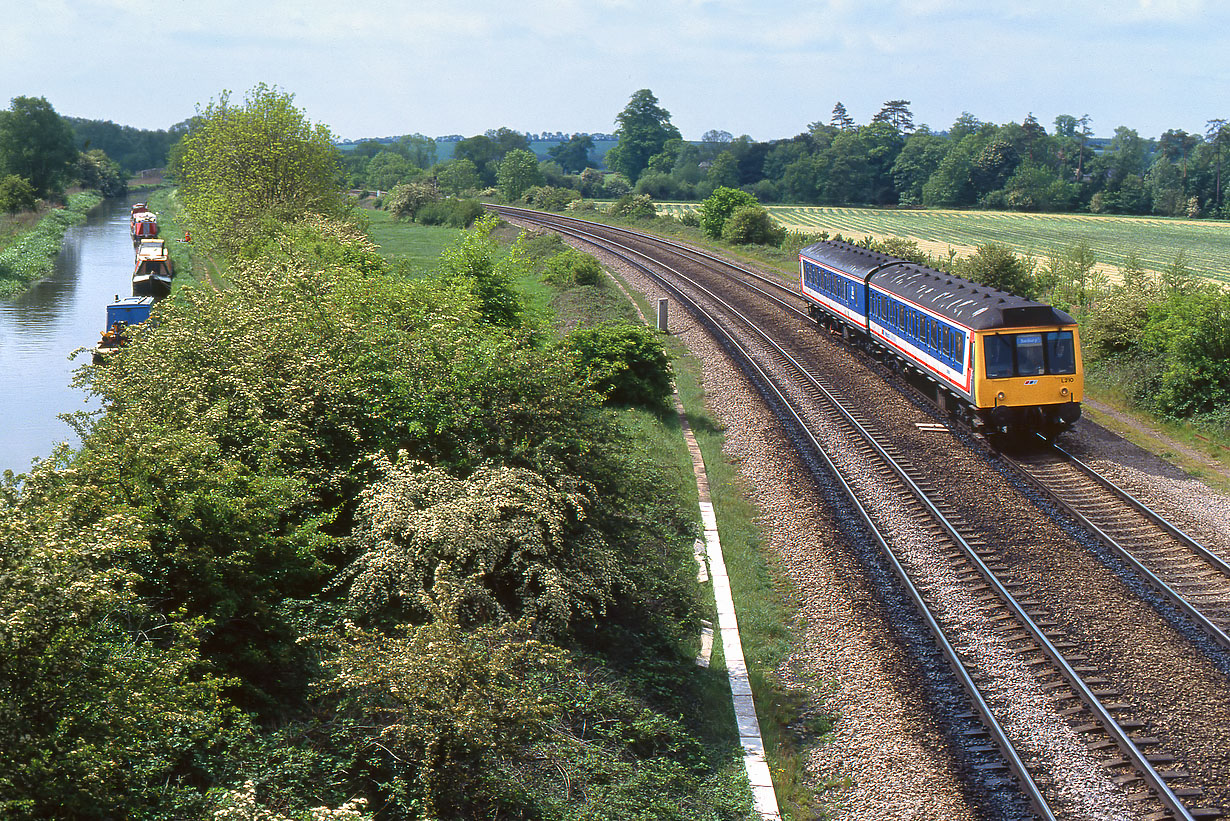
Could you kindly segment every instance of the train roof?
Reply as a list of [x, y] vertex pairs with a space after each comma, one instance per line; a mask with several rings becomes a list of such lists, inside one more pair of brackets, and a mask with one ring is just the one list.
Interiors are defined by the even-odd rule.
[[1076, 324], [1072, 316], [1049, 305], [1024, 298], [911, 262], [841, 242], [827, 241], [808, 246], [800, 251], [800, 256], [841, 270], [872, 283], [879, 289], [917, 304], [971, 329], [980, 330], [1008, 327]]

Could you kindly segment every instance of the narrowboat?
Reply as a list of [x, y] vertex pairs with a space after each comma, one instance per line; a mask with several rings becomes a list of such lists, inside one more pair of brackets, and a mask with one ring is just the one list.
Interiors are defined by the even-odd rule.
[[155, 239], [144, 239], [137, 245], [134, 271], [132, 277], [132, 292], [134, 296], [159, 299], [168, 295], [171, 289], [171, 282], [174, 275], [172, 262], [169, 258], [164, 241]]
[[120, 298], [117, 294], [115, 301], [106, 307], [106, 329], [102, 333], [100, 343], [92, 350], [92, 360], [94, 364], [103, 364], [108, 360], [109, 356], [128, 342], [127, 329], [131, 326], [143, 323], [149, 318], [154, 301], [152, 296], [135, 296]]

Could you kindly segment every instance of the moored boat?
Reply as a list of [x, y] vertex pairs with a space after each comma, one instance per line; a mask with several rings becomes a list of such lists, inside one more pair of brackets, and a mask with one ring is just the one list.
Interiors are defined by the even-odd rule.
[[160, 298], [167, 296], [170, 292], [172, 279], [174, 275], [172, 262], [169, 258], [164, 240], [141, 240], [137, 247], [134, 271], [132, 277], [132, 292], [134, 296]]
[[120, 298], [117, 294], [115, 301], [107, 306], [106, 311], [107, 324], [99, 344], [92, 350], [92, 361], [96, 364], [103, 364], [116, 351], [128, 342], [127, 331], [129, 327], [145, 322], [149, 317], [154, 301], [152, 296], [135, 296]]
[[145, 239], [157, 238], [159, 232], [159, 227], [157, 221], [157, 215], [146, 207], [144, 203], [137, 203], [132, 206], [130, 222], [130, 232], [134, 245]]

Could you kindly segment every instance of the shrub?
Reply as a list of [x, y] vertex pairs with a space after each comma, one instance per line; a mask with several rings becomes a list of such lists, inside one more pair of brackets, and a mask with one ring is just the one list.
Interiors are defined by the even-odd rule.
[[609, 215], [631, 219], [655, 218], [657, 213], [652, 198], [644, 194], [626, 194], [611, 205], [608, 211]]
[[700, 225], [706, 234], [715, 239], [721, 238], [726, 221], [738, 208], [758, 204], [754, 196], [744, 191], [723, 186], [718, 188], [702, 203], [700, 211]]
[[1032, 258], [1019, 258], [1010, 247], [996, 243], [988, 243], [979, 247], [974, 255], [957, 264], [955, 274], [975, 282], [1029, 299], [1036, 299], [1039, 295], [1039, 287], [1035, 277], [1035, 264]]
[[743, 206], [735, 210], [725, 222], [722, 231], [722, 237], [725, 241], [735, 244], [779, 245], [785, 235], [785, 228], [776, 224], [766, 210], [758, 204]]
[[568, 335], [564, 343], [573, 352], [582, 371], [587, 374], [590, 386], [612, 404], [664, 407], [672, 391], [672, 369], [663, 341], [656, 331], [645, 326], [625, 323], [606, 323], [592, 328], [578, 328]]
[[580, 193], [570, 188], [547, 186], [536, 186], [527, 190], [521, 199], [524, 203], [544, 210], [557, 211], [563, 211], [569, 203], [581, 198]]
[[436, 202], [430, 202], [425, 204], [419, 209], [414, 218], [416, 222], [425, 225], [445, 225], [456, 228], [469, 228], [485, 211], [481, 203], [473, 199], [446, 199]]
[[601, 281], [602, 271], [597, 259], [589, 254], [570, 248], [546, 260], [544, 267], [544, 279], [552, 284], [563, 287], [574, 285], [595, 285]]
[[36, 192], [31, 184], [22, 177], [15, 175], [9, 175], [0, 180], [0, 209], [10, 214], [15, 214], [21, 211], [28, 211], [33, 210], [37, 202]]

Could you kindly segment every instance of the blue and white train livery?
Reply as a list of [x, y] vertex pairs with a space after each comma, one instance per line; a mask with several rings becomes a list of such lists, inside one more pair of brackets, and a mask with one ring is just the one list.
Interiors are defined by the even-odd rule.
[[822, 242], [800, 250], [801, 291], [813, 318], [893, 362], [923, 373], [935, 386], [940, 404], [969, 419], [972, 424], [999, 432], [1039, 432], [1052, 437], [1078, 420], [1083, 389], [1077, 332], [1074, 320], [1062, 311], [916, 264], [840, 242]]

